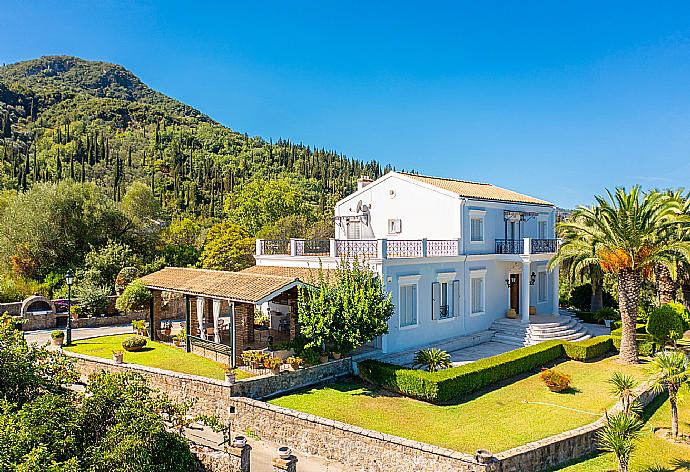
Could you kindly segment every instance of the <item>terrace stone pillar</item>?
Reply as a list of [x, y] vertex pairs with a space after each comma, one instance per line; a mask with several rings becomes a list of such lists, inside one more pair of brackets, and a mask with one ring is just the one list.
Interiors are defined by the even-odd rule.
[[522, 266], [522, 275], [520, 283], [520, 303], [521, 323], [529, 323], [530, 292], [530, 261], [523, 261]]
[[160, 290], [154, 290], [152, 300], [152, 313], [150, 323], [150, 338], [153, 340], [157, 340], [157, 330], [160, 329], [162, 305], [162, 294]]
[[272, 466], [273, 472], [297, 472], [297, 464], [298, 460], [293, 454], [286, 459], [280, 457], [276, 457], [272, 459]]
[[234, 339], [236, 359], [236, 363], [243, 351], [249, 347], [254, 341], [254, 333], [253, 329], [254, 321], [254, 305], [246, 303], [236, 302], [234, 306], [235, 328]]
[[189, 299], [190, 325], [186, 327], [187, 334], [194, 336], [199, 336], [199, 327], [197, 313], [197, 297], [191, 295]]
[[227, 452], [236, 459], [234, 460], [239, 462], [239, 467], [241, 472], [251, 472], [251, 446], [247, 444], [245, 446], [240, 448], [234, 447], [228, 447]]

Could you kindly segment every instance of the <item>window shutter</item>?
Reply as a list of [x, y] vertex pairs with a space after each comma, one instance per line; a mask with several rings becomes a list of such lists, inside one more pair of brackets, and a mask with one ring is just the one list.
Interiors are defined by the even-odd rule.
[[452, 284], [452, 303], [453, 305], [451, 314], [454, 316], [459, 316], [462, 310], [461, 299], [461, 295], [460, 280], [454, 280]]
[[432, 320], [436, 320], [439, 319], [440, 311], [440, 286], [439, 282], [432, 282]]

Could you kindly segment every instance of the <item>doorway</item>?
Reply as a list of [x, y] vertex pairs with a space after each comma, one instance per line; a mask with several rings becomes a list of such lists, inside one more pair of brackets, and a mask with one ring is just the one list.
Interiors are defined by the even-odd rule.
[[520, 274], [509, 274], [510, 286], [510, 308], [514, 309], [517, 314], [521, 313], [520, 312]]

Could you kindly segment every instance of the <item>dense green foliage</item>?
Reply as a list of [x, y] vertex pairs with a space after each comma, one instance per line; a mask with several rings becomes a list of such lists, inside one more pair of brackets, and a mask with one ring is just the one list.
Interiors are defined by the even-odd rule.
[[676, 303], [670, 303], [661, 306], [652, 311], [649, 317], [646, 327], [646, 332], [651, 335], [654, 341], [662, 345], [682, 338], [684, 333], [687, 328], [687, 310], [682, 304]]
[[372, 271], [366, 263], [355, 260], [350, 262], [342, 261], [339, 266], [334, 281], [327, 280], [321, 270], [313, 286], [300, 287], [298, 295], [298, 310], [301, 333], [308, 339], [307, 347], [321, 350], [325, 348], [341, 353], [346, 353], [388, 332], [388, 320], [394, 312], [394, 306], [378, 275]]
[[[592, 287], [593, 286], [589, 283], [574, 286], [570, 294], [569, 304], [581, 311], [588, 311], [591, 309]], [[608, 291], [604, 290], [602, 291], [603, 297], [603, 303], [604, 307], [610, 307], [615, 308], [617, 304], [615, 299]]]
[[152, 298], [152, 295], [148, 288], [142, 283], [138, 281], [134, 281], [126, 287], [120, 296], [116, 299], [116, 306], [117, 310], [126, 313], [130, 311], [144, 309]]
[[532, 346], [521, 348], [471, 363], [435, 372], [427, 372], [403, 367], [374, 360], [366, 360], [358, 363], [360, 375], [369, 382], [411, 397], [435, 403], [445, 403], [500, 381], [537, 368], [565, 356], [577, 360], [591, 360], [601, 356], [611, 349], [611, 341], [609, 337], [600, 337], [585, 341], [575, 342], [548, 341]]
[[424, 349], [417, 351], [413, 360], [413, 367], [424, 367], [429, 372], [435, 372], [441, 369], [450, 368], [452, 365], [451, 357], [447, 352], [436, 348], [429, 349]]

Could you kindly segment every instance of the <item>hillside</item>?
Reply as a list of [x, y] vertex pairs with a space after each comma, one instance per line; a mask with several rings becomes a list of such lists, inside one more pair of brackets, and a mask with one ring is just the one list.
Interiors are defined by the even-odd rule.
[[0, 67], [0, 189], [26, 189], [35, 182], [64, 180], [94, 181], [108, 189], [114, 200], [119, 200], [128, 184], [136, 179], [147, 182], [170, 213], [189, 213], [210, 216], [223, 216], [227, 198], [246, 182], [256, 178], [269, 179], [285, 176], [297, 181], [309, 193], [311, 202], [325, 212], [338, 199], [353, 190], [357, 176], [364, 173], [376, 178], [384, 172], [379, 163], [354, 160], [334, 151], [314, 148], [281, 139], [274, 142], [240, 133], [223, 126], [201, 112], [150, 88], [131, 72], [119, 65], [64, 56], [50, 56]]

